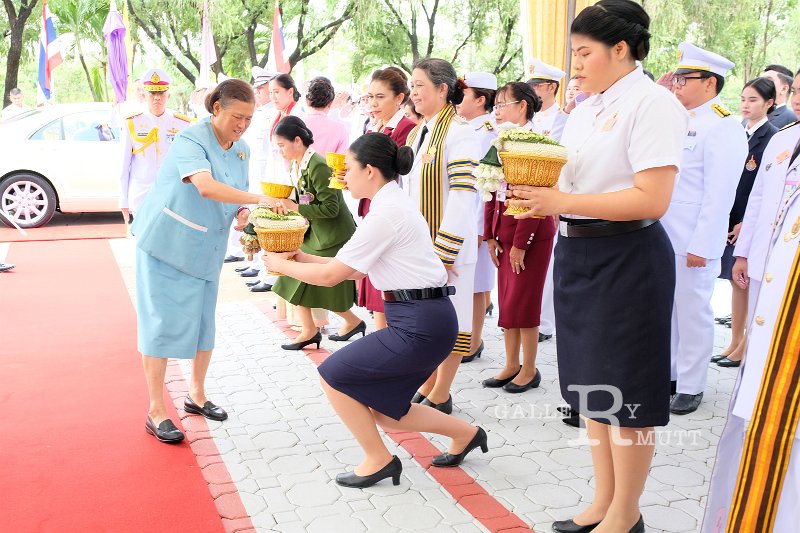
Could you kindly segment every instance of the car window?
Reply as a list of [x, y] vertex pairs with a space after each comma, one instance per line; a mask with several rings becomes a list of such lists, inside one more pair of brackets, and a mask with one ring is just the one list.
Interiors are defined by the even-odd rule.
[[53, 121], [39, 129], [30, 139], [37, 140], [46, 140], [51, 141], [56, 140], [79, 141], [112, 141], [118, 138], [108, 123], [110, 118], [109, 112], [99, 111], [83, 111], [85, 112], [72, 113]]

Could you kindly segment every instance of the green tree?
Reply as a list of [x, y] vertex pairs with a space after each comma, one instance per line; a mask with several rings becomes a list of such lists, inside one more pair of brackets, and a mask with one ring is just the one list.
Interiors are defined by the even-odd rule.
[[3, 4], [7, 17], [3, 30], [4, 42], [7, 37], [9, 41], [6, 58], [6, 68], [3, 101], [3, 107], [9, 105], [8, 92], [17, 86], [19, 70], [24, 46], [31, 38], [31, 34], [26, 29], [38, 0], [3, 0]]

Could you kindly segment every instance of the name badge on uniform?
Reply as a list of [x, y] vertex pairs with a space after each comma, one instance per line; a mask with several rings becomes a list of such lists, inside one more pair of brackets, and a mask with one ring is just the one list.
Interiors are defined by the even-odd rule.
[[787, 149], [777, 155], [775, 159], [776, 164], [780, 164], [790, 156], [791, 154], [790, 150]]
[[422, 156], [421, 160], [423, 164], [428, 164], [432, 162], [435, 158], [435, 151], [431, 148], [429, 151]]
[[303, 192], [305, 193], [299, 195], [299, 204], [304, 205], [309, 205], [314, 199], [315, 198], [313, 194], [309, 192]]
[[496, 196], [497, 200], [501, 202], [506, 202], [507, 198], [508, 183], [504, 181], [500, 181], [498, 191], [497, 189]]
[[614, 113], [604, 124], [602, 128], [603, 133], [604, 132], [608, 132], [609, 131], [613, 128], [617, 121], [618, 113]]

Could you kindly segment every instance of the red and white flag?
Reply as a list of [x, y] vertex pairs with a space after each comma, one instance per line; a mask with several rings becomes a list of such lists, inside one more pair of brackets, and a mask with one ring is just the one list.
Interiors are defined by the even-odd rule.
[[268, 61], [268, 70], [284, 73], [289, 73], [291, 69], [288, 60], [285, 56], [286, 49], [285, 45], [281, 15], [279, 4], [276, 0], [273, 22], [273, 26], [272, 37]]
[[42, 15], [42, 28], [40, 36], [38, 82], [40, 97], [44, 100], [50, 100], [52, 87], [52, 71], [63, 62], [60, 46], [55, 42], [57, 38], [52, 15], [47, 4], [47, 0], [44, 0]]

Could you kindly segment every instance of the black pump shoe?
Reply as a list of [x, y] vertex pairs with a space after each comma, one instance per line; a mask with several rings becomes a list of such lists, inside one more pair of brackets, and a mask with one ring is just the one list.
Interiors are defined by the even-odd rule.
[[329, 340], [334, 341], [347, 341], [356, 334], [361, 333], [363, 338], [365, 335], [366, 329], [366, 325], [364, 321], [362, 321], [351, 330], [343, 335], [333, 334], [328, 336]]
[[485, 431], [479, 426], [476, 434], [461, 453], [457, 454], [450, 454], [449, 452], [433, 457], [431, 462], [433, 466], [442, 467], [452, 467], [457, 466], [462, 463], [465, 457], [474, 449], [480, 447], [483, 453], [488, 452], [487, 435]]
[[416, 392], [411, 401], [412, 404], [419, 404], [423, 402], [423, 401], [427, 399], [424, 395], [419, 392]]
[[419, 403], [423, 405], [429, 406], [437, 410], [446, 414], [451, 414], [453, 407], [452, 396], [449, 396], [446, 402], [439, 404], [432, 403], [427, 397]]
[[558, 533], [587, 533], [592, 531], [599, 526], [600, 523], [591, 524], [582, 526], [575, 523], [572, 519], [567, 519], [569, 520], [557, 521], [552, 524], [552, 530]]
[[486, 308], [485, 315], [491, 316], [493, 315], [494, 305], [494, 304], [490, 302], [489, 306]]
[[503, 390], [510, 393], [521, 393], [534, 388], [538, 388], [540, 384], [541, 380], [541, 374], [537, 368], [535, 374], [531, 381], [526, 384], [522, 385], [518, 385], [511, 381], [503, 386]]
[[397, 456], [393, 456], [393, 459], [384, 467], [375, 473], [365, 476], [360, 476], [352, 472], [337, 474], [336, 479], [336, 483], [342, 486], [354, 488], [366, 488], [374, 485], [384, 479], [392, 477], [392, 481], [395, 486], [399, 485], [400, 479], [400, 475], [402, 472], [402, 464]]
[[484, 343], [482, 340], [479, 346], [474, 353], [467, 356], [462, 356], [461, 363], [467, 363], [472, 361], [476, 358], [480, 358], [483, 350], [484, 350]]
[[507, 384], [511, 382], [520, 372], [522, 367], [520, 366], [516, 373], [509, 377], [508, 378], [500, 379], [492, 377], [487, 379], [482, 382], [483, 387], [490, 388], [498, 388], [503, 387]]
[[228, 418], [227, 412], [210, 401], [206, 401], [204, 405], [201, 407], [197, 404], [188, 396], [184, 399], [184, 410], [188, 413], [196, 414], [204, 416], [206, 418], [217, 421], [222, 421]]
[[285, 350], [297, 351], [302, 349], [312, 344], [316, 344], [319, 350], [322, 338], [321, 332], [317, 331], [317, 333], [311, 338], [307, 340], [299, 342], [281, 345], [281, 348]]
[[640, 514], [640, 517], [636, 524], [629, 530], [629, 533], [645, 533], [645, 525], [643, 521], [643, 517]]
[[726, 357], [716, 362], [717, 366], [724, 367], [738, 367], [740, 366], [742, 361], [740, 360], [735, 361], [730, 359]]
[[170, 444], [175, 444], [184, 440], [184, 435], [174, 424], [170, 419], [166, 419], [157, 426], [148, 415], [145, 427], [147, 432], [162, 442]]

